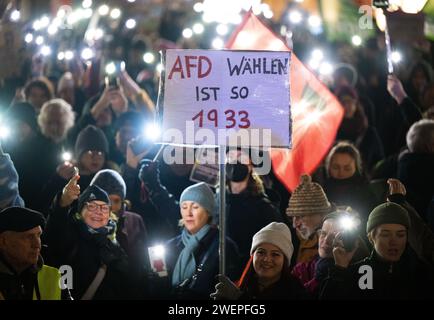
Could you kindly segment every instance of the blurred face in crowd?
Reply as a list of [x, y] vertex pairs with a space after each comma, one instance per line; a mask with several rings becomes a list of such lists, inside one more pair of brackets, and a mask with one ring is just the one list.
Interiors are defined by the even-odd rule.
[[26, 122], [18, 120], [19, 121], [14, 121], [12, 124], [14, 135], [13, 140], [14, 138], [14, 143], [21, 143], [28, 140], [30, 137], [34, 135], [34, 132], [31, 126], [29, 126]]
[[118, 214], [121, 211], [122, 207], [122, 199], [119, 195], [113, 194], [109, 195], [109, 196], [111, 204], [111, 209], [114, 213]]
[[356, 162], [354, 158], [350, 155], [346, 153], [335, 153], [332, 157], [330, 161], [329, 171], [329, 175], [333, 178], [338, 179], [346, 179], [352, 177], [356, 172]]
[[429, 108], [434, 106], [434, 85], [430, 85], [426, 90], [423, 95], [422, 100], [422, 104], [423, 110], [428, 110]]
[[388, 262], [398, 262], [405, 249], [407, 241], [407, 230], [405, 226], [398, 224], [382, 224], [373, 230], [368, 236], [369, 239], [373, 245], [376, 252], [380, 257], [382, 259]]
[[312, 215], [298, 216], [293, 216], [292, 219], [293, 223], [293, 227], [297, 230], [299, 235], [304, 239], [306, 240], [310, 238], [317, 230], [321, 225], [322, 220], [323, 216], [320, 214], [316, 214]]
[[87, 203], [84, 206], [81, 213], [84, 221], [90, 228], [97, 229], [106, 226], [108, 222], [110, 214], [110, 206], [106, 203], [102, 201], [95, 200]]
[[192, 201], [183, 201], [181, 204], [181, 211], [182, 221], [184, 226], [190, 234], [194, 234], [198, 232], [201, 228], [207, 224], [210, 218], [209, 214], [204, 207], [197, 203]]
[[44, 118], [43, 124], [41, 130], [45, 136], [57, 143], [63, 140], [67, 133], [67, 118], [66, 120], [67, 115], [58, 109], [51, 109]]
[[99, 151], [95, 150], [88, 150], [81, 155], [80, 160], [80, 171], [81, 173], [86, 175], [95, 173], [102, 169], [104, 165], [105, 161], [105, 156], [104, 152]]
[[319, 237], [319, 246], [318, 250], [320, 258], [333, 258], [333, 242], [337, 233], [341, 231], [338, 221], [335, 219], [327, 219], [323, 224], [321, 229], [318, 231]]
[[49, 98], [46, 93], [44, 89], [35, 86], [31, 88], [27, 97], [26, 98], [27, 101], [34, 107], [37, 112], [41, 109], [42, 105], [49, 100]]
[[285, 257], [281, 250], [276, 246], [272, 244], [268, 243], [261, 243], [255, 251], [253, 257], [253, 266], [256, 273], [259, 279], [259, 282], [270, 284], [272, 284], [276, 282], [280, 279], [283, 268]]
[[15, 271], [20, 272], [37, 263], [41, 248], [41, 241], [40, 237], [42, 233], [42, 227], [38, 226], [24, 232], [6, 231], [0, 234], [0, 252], [15, 269]]
[[415, 71], [411, 80], [411, 82], [414, 88], [419, 92], [420, 92], [424, 89], [427, 84], [428, 81], [423, 71], [419, 69], [420, 70]]
[[352, 118], [354, 115], [356, 111], [357, 107], [357, 100], [350, 96], [346, 95], [345, 95], [340, 98], [340, 101], [344, 109], [345, 114], [344, 115], [345, 118]]
[[110, 108], [106, 108], [99, 114], [96, 120], [96, 126], [100, 128], [102, 128], [111, 125], [112, 121], [112, 112]]
[[136, 138], [139, 134], [138, 130], [132, 126], [127, 125], [120, 128], [116, 133], [115, 140], [117, 149], [123, 154], [126, 155], [128, 141], [129, 141], [134, 138]]

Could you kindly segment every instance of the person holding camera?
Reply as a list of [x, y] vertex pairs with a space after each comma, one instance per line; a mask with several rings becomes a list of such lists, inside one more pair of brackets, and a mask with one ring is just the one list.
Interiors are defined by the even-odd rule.
[[366, 227], [368, 238], [373, 247], [371, 255], [367, 258], [357, 263], [351, 265], [350, 263], [358, 247], [357, 245], [351, 250], [345, 249], [342, 239], [342, 233], [336, 234], [333, 246], [333, 253], [335, 264], [330, 269], [327, 277], [322, 284], [320, 290], [320, 299], [433, 299], [434, 278], [432, 268], [420, 261], [408, 248], [408, 232], [411, 227], [408, 213], [403, 207], [395, 203], [387, 202], [378, 206], [370, 213]]
[[355, 241], [359, 241], [359, 246], [351, 261], [356, 262], [368, 256], [369, 252], [368, 248], [358, 234], [359, 231], [355, 224], [359, 221], [358, 214], [349, 207], [338, 207], [335, 211], [325, 216], [322, 223], [322, 227], [318, 231], [318, 254], [312, 261], [298, 263], [292, 270], [292, 274], [301, 281], [308, 292], [314, 297], [318, 298], [320, 284], [328, 275], [328, 268], [334, 265], [333, 250], [333, 241], [337, 233], [342, 232], [349, 234], [345, 240], [347, 240], [346, 246], [350, 247], [354, 245]]

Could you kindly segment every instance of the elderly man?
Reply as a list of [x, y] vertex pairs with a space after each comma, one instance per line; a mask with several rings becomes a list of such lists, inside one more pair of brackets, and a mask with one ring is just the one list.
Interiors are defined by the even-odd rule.
[[30, 209], [18, 207], [10, 207], [0, 211], [0, 300], [58, 300], [61, 298], [60, 275], [58, 270], [44, 265], [40, 255], [41, 245], [41, 241], [40, 236], [45, 225], [45, 221], [42, 215], [38, 212]]
[[292, 219], [293, 227], [296, 231], [296, 237], [292, 236], [295, 249], [294, 253], [296, 263], [312, 261], [318, 253], [318, 241], [317, 230], [321, 227], [323, 219], [327, 214], [331, 212], [332, 208], [322, 188], [319, 184], [312, 182], [310, 175], [302, 175], [301, 182], [294, 191], [290, 199], [286, 214]]

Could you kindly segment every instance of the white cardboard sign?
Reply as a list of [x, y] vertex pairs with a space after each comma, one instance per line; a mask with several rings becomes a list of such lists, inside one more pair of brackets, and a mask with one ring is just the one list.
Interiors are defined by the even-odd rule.
[[164, 101], [158, 105], [163, 112], [163, 143], [192, 145], [234, 145], [232, 138], [238, 138], [237, 146], [282, 147], [291, 147], [290, 76], [289, 78], [291, 52], [263, 51], [197, 50], [184, 50], [175, 49], [165, 51], [164, 75], [162, 87], [164, 94], [160, 97]]

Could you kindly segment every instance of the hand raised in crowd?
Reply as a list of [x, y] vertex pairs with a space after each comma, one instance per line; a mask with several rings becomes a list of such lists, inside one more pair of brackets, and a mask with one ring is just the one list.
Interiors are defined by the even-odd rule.
[[215, 300], [237, 300], [242, 295], [242, 291], [227, 277], [223, 275], [219, 274], [218, 277], [219, 282], [217, 283], [215, 287], [216, 291], [210, 295], [211, 298]]
[[119, 77], [121, 84], [125, 91], [125, 93], [128, 97], [133, 98], [131, 97], [135, 96], [141, 92], [141, 89], [135, 81], [130, 77], [128, 73], [124, 70], [125, 71], [120, 72]]
[[65, 208], [69, 206], [79, 197], [80, 193], [80, 187], [77, 182], [80, 178], [80, 177], [77, 171], [63, 189], [61, 198], [59, 203], [61, 207]]
[[389, 186], [389, 195], [400, 194], [405, 196], [406, 194], [406, 189], [404, 185], [400, 180], [392, 178], [391, 178], [387, 180], [387, 182]]
[[109, 98], [110, 103], [114, 112], [119, 115], [127, 111], [128, 109], [128, 101], [124, 93], [122, 86], [118, 87], [120, 88], [110, 88], [108, 92]]
[[147, 153], [151, 150], [152, 146], [150, 144], [150, 148], [143, 151], [138, 154], [135, 154], [132, 148], [132, 144], [137, 143], [138, 139], [137, 138], [130, 140], [127, 145], [126, 158], [126, 162], [128, 166], [136, 170], [140, 162]]
[[401, 104], [403, 100], [407, 97], [407, 93], [406, 93], [400, 80], [394, 75], [389, 75], [388, 77], [387, 84], [387, 88], [390, 95], [395, 99], [398, 104]]
[[359, 246], [358, 239], [352, 251], [347, 251], [345, 250], [342, 238], [342, 233], [340, 232], [338, 233], [337, 233], [333, 242], [333, 254], [335, 262], [335, 265], [340, 267], [343, 268], [347, 268], [349, 265], [355, 253]]
[[154, 161], [147, 159], [143, 159], [140, 163], [139, 179], [152, 189], [156, 188], [160, 185], [159, 172], [159, 168], [158, 170], [159, 165], [158, 161]]
[[70, 180], [74, 175], [75, 169], [74, 171], [74, 166], [71, 162], [67, 161], [66, 161], [62, 163], [56, 168], [56, 170], [57, 174], [61, 177], [66, 180]]

